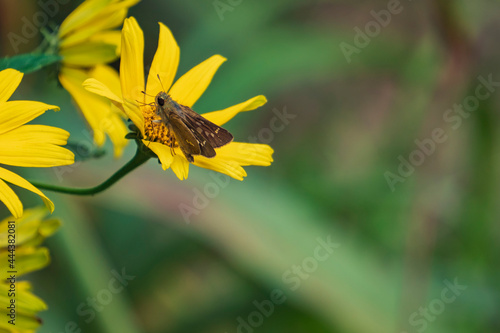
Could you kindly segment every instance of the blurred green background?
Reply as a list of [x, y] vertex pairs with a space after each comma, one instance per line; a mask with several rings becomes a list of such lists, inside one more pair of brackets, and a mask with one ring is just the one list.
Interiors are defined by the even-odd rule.
[[[165, 171], [153, 160], [107, 191], [94, 197], [74, 197], [48, 193], [57, 206], [54, 215], [63, 219], [64, 227], [47, 242], [53, 261], [49, 267], [28, 277], [34, 284], [35, 292], [49, 304], [49, 310], [41, 314], [44, 324], [40, 332], [233, 332], [500, 332], [499, 206], [500, 164], [498, 125], [500, 92], [493, 91], [470, 114], [447, 111], [473, 97], [482, 77], [500, 81], [499, 55], [500, 9], [499, 1], [403, 0], [395, 10], [396, 1], [249, 1], [143, 1], [131, 9], [145, 33], [145, 63], [147, 67], [156, 51], [159, 20], [170, 27], [181, 48], [180, 75], [215, 53], [228, 58], [195, 108], [200, 113], [221, 109], [262, 93], [270, 101], [258, 110], [241, 114], [227, 125], [237, 140], [269, 143], [275, 151], [272, 167], [247, 167], [248, 177], [242, 182], [216, 177], [208, 170], [191, 167], [189, 178], [181, 183], [170, 170]], [[26, 76], [13, 99], [37, 100], [61, 106], [61, 112], [44, 114], [38, 121], [70, 130], [72, 140], [91, 150], [89, 133], [68, 95], [54, 80], [55, 73], [40, 72]], [[65, 171], [15, 169], [24, 176], [63, 185], [88, 186], [102, 182], [134, 154], [131, 144], [122, 160], [113, 160], [109, 144], [104, 157], [79, 163]], [[24, 0], [0, 0], [1, 56], [14, 54], [6, 34], [21, 31], [23, 16], [29, 17], [39, 10], [36, 1]], [[109, 293], [115, 272], [123, 272], [133, 277], [119, 293]], [[179, 207], [194, 206], [199, 192], [210, 196], [187, 222]], [[52, 20], [58, 25], [80, 2], [69, 1]], [[284, 111], [292, 116], [278, 131], [265, 130]], [[19, 190], [26, 207], [40, 204], [40, 198]], [[329, 238], [337, 245], [331, 253], [316, 249]], [[443, 143], [429, 143], [436, 128], [447, 136]], [[401, 159], [420, 161], [408, 170], [401, 166]], [[35, 38], [20, 51], [31, 51], [41, 40]], [[387, 17], [380, 13], [389, 8], [400, 12]], [[428, 155], [415, 142], [427, 142]], [[358, 36], [367, 26], [372, 37]], [[9, 215], [2, 205], [0, 218]]]

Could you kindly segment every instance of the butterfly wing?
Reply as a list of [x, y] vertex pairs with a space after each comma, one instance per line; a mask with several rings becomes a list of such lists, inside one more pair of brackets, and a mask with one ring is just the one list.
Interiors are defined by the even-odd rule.
[[216, 157], [216, 153], [214, 149], [210, 143], [198, 132], [197, 131], [193, 131], [193, 133], [197, 139], [200, 147], [200, 155], [204, 156], [208, 158]]
[[200, 136], [206, 140], [207, 144], [214, 148], [219, 148], [233, 141], [233, 135], [223, 128], [211, 122], [198, 114], [190, 108], [186, 106], [180, 105], [183, 112], [183, 116], [185, 117], [185, 123], [189, 129], [199, 137]]
[[169, 125], [170, 125], [181, 150], [184, 154], [186, 158], [189, 162], [194, 162], [192, 155], [200, 155], [201, 151], [199, 141], [193, 132], [179, 115], [175, 113], [171, 113], [169, 119]]
[[233, 140], [233, 136], [228, 131], [204, 118], [195, 112], [190, 108], [186, 106], [178, 105], [181, 109], [169, 113], [168, 122], [166, 122], [171, 128], [173, 132], [181, 150], [189, 162], [195, 161], [192, 155], [200, 155], [209, 158], [215, 157], [216, 153], [215, 149], [223, 146], [229, 143]]

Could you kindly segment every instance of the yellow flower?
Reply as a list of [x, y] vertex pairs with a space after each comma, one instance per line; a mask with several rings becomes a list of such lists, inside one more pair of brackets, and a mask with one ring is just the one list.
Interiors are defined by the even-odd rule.
[[[164, 170], [171, 168], [180, 180], [188, 178], [189, 163], [178, 146], [172, 150], [167, 144], [166, 130], [163, 124], [154, 123], [155, 115], [155, 110], [150, 104], [158, 93], [164, 89], [179, 104], [192, 107], [209, 85], [215, 73], [219, 67], [226, 59], [219, 55], [215, 55], [193, 68], [180, 78], [172, 85], [176, 74], [179, 61], [179, 48], [170, 30], [160, 22], [160, 34], [158, 48], [152, 63], [146, 86], [144, 80], [143, 57], [144, 44], [143, 33], [135, 19], [132, 17], [125, 20], [122, 32], [122, 54], [120, 68], [121, 96], [106, 86], [104, 82], [94, 79], [87, 80], [84, 85], [88, 90], [108, 98], [127, 115], [140, 130], [143, 138], [143, 143], [157, 155], [162, 164]], [[208, 158], [195, 154], [193, 165], [221, 172], [239, 180], [246, 176], [243, 166], [254, 165], [269, 166], [273, 160], [272, 156], [273, 150], [269, 145], [232, 142], [216, 150], [216, 157]], [[202, 116], [214, 123], [221, 126], [231, 119], [240, 112], [253, 110], [266, 103], [266, 98], [262, 96], [257, 96], [239, 104], [219, 111], [202, 114]], [[161, 83], [157, 76], [161, 77]]]
[[115, 157], [121, 156], [123, 149], [129, 141], [125, 139], [127, 128], [119, 112], [110, 104], [108, 100], [85, 91], [82, 86], [83, 81], [90, 77], [98, 78], [102, 80], [107, 80], [107, 84], [111, 87], [115, 86], [119, 91], [119, 77], [115, 70], [106, 64], [118, 59], [120, 52], [121, 31], [113, 30], [121, 25], [127, 14], [129, 8], [139, 2], [139, 0], [86, 0], [69, 15], [61, 24], [58, 35], [59, 41], [59, 53], [63, 58], [59, 78], [62, 85], [71, 95], [93, 130], [95, 143], [99, 146], [104, 145], [107, 133], [113, 143]]
[[[36, 313], [47, 309], [47, 305], [40, 299], [31, 293], [31, 286], [29, 282], [17, 280], [21, 275], [41, 269], [50, 263], [49, 249], [39, 246], [44, 240], [55, 232], [60, 226], [59, 220], [53, 219], [44, 220], [48, 212], [46, 208], [28, 209], [20, 220], [10, 217], [0, 222], [0, 270], [2, 274], [0, 284], [0, 319], [0, 332], [33, 332], [40, 326], [41, 322]], [[11, 300], [15, 298], [15, 326], [7, 321], [14, 319], [9, 316]], [[15, 295], [8, 296], [12, 281], [8, 281], [11, 275], [15, 275]], [[9, 246], [15, 239], [15, 249]]]
[[[58, 128], [41, 125], [24, 125], [49, 110], [60, 110], [57, 106], [31, 101], [7, 101], [14, 92], [22, 80], [23, 74], [13, 69], [7, 69], [0, 72], [0, 164], [25, 167], [50, 167], [74, 164], [74, 153], [60, 146], [65, 145], [69, 136], [68, 132]], [[0, 167], [0, 199], [17, 219], [23, 215], [23, 206], [17, 195], [6, 183], [7, 182], [31, 191], [39, 195], [52, 212], [54, 208], [53, 203], [39, 190], [23, 178], [8, 170]]]

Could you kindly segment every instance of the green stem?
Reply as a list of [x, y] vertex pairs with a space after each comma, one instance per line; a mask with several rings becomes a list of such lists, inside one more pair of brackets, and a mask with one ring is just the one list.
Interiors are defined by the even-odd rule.
[[135, 156], [131, 160], [115, 173], [108, 179], [99, 185], [91, 188], [77, 188], [63, 187], [47, 184], [36, 182], [30, 182], [37, 188], [56, 192], [77, 195], [93, 195], [101, 192], [105, 190], [114, 184], [130, 172], [138, 167], [143, 164], [151, 158], [151, 156], [142, 150], [140, 146], [138, 146]]

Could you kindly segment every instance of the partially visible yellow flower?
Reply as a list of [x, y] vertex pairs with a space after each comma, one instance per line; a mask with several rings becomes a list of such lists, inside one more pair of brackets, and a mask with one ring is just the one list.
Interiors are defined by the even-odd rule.
[[[23, 74], [13, 69], [7, 69], [0, 72], [0, 164], [24, 167], [50, 167], [74, 164], [74, 153], [62, 147], [67, 143], [69, 135], [67, 131], [53, 127], [41, 125], [24, 125], [49, 110], [59, 111], [59, 107], [38, 102], [30, 101], [7, 101], [14, 92], [22, 80]], [[52, 213], [54, 205], [43, 193], [27, 181], [13, 172], [0, 167], [0, 199], [17, 219], [23, 215], [23, 206], [19, 198], [7, 184], [7, 182], [34, 192], [42, 198]]]
[[[167, 143], [167, 132], [164, 125], [152, 121], [157, 119], [154, 108], [150, 103], [154, 101], [154, 97], [164, 88], [174, 101], [182, 105], [192, 107], [209, 85], [215, 73], [219, 67], [226, 59], [219, 55], [213, 56], [192, 69], [180, 78], [173, 84], [179, 62], [179, 48], [170, 30], [160, 22], [160, 34], [158, 48], [150, 69], [146, 86], [144, 80], [143, 55], [144, 47], [143, 32], [132, 16], [125, 21], [122, 33], [122, 53], [120, 69], [121, 94], [117, 94], [111, 87], [107, 87], [105, 83], [95, 79], [86, 80], [85, 85], [88, 90], [108, 98], [129, 117], [140, 130], [142, 134], [144, 144], [150, 148], [158, 157], [162, 164], [164, 170], [171, 168], [180, 180], [188, 178], [189, 162], [178, 147], [172, 150]], [[232, 142], [216, 150], [216, 156], [212, 158], [207, 158], [200, 155], [194, 155], [194, 165], [226, 174], [241, 181], [247, 175], [242, 166], [254, 165], [269, 166], [272, 161], [273, 150], [269, 145]], [[202, 116], [214, 123], [221, 126], [231, 119], [240, 112], [253, 110], [266, 103], [266, 98], [262, 96], [257, 96], [239, 104], [219, 111], [202, 114]], [[161, 83], [157, 76], [161, 77]]]
[[120, 54], [121, 32], [114, 29], [122, 25], [129, 8], [141, 0], [86, 0], [69, 15], [61, 24], [58, 35], [59, 41], [59, 53], [63, 58], [59, 79], [62, 85], [71, 95], [88, 122], [93, 131], [95, 143], [99, 146], [104, 145], [107, 133], [113, 143], [115, 157], [119, 157], [128, 142], [125, 138], [127, 128], [119, 112], [111, 106], [108, 100], [87, 92], [82, 86], [83, 81], [90, 77], [98, 77], [102, 80], [107, 80], [110, 87], [116, 86], [119, 91], [119, 77], [115, 70], [105, 64], [116, 60]]
[[[49, 211], [45, 208], [27, 209], [21, 219], [8, 218], [0, 222], [0, 270], [1, 274], [0, 291], [0, 332], [33, 332], [40, 326], [41, 322], [36, 313], [47, 309], [47, 305], [31, 292], [31, 284], [27, 281], [18, 280], [19, 276], [41, 269], [49, 264], [50, 258], [48, 249], [40, 246], [44, 239], [52, 235], [60, 226], [60, 221], [56, 219], [44, 219]], [[10, 299], [15, 299], [15, 326], [7, 322], [11, 320], [9, 307], [11, 303]], [[15, 274], [15, 295], [8, 296], [11, 285], [10, 276]], [[15, 239], [15, 250], [10, 246]], [[13, 271], [17, 273], [8, 273]]]

